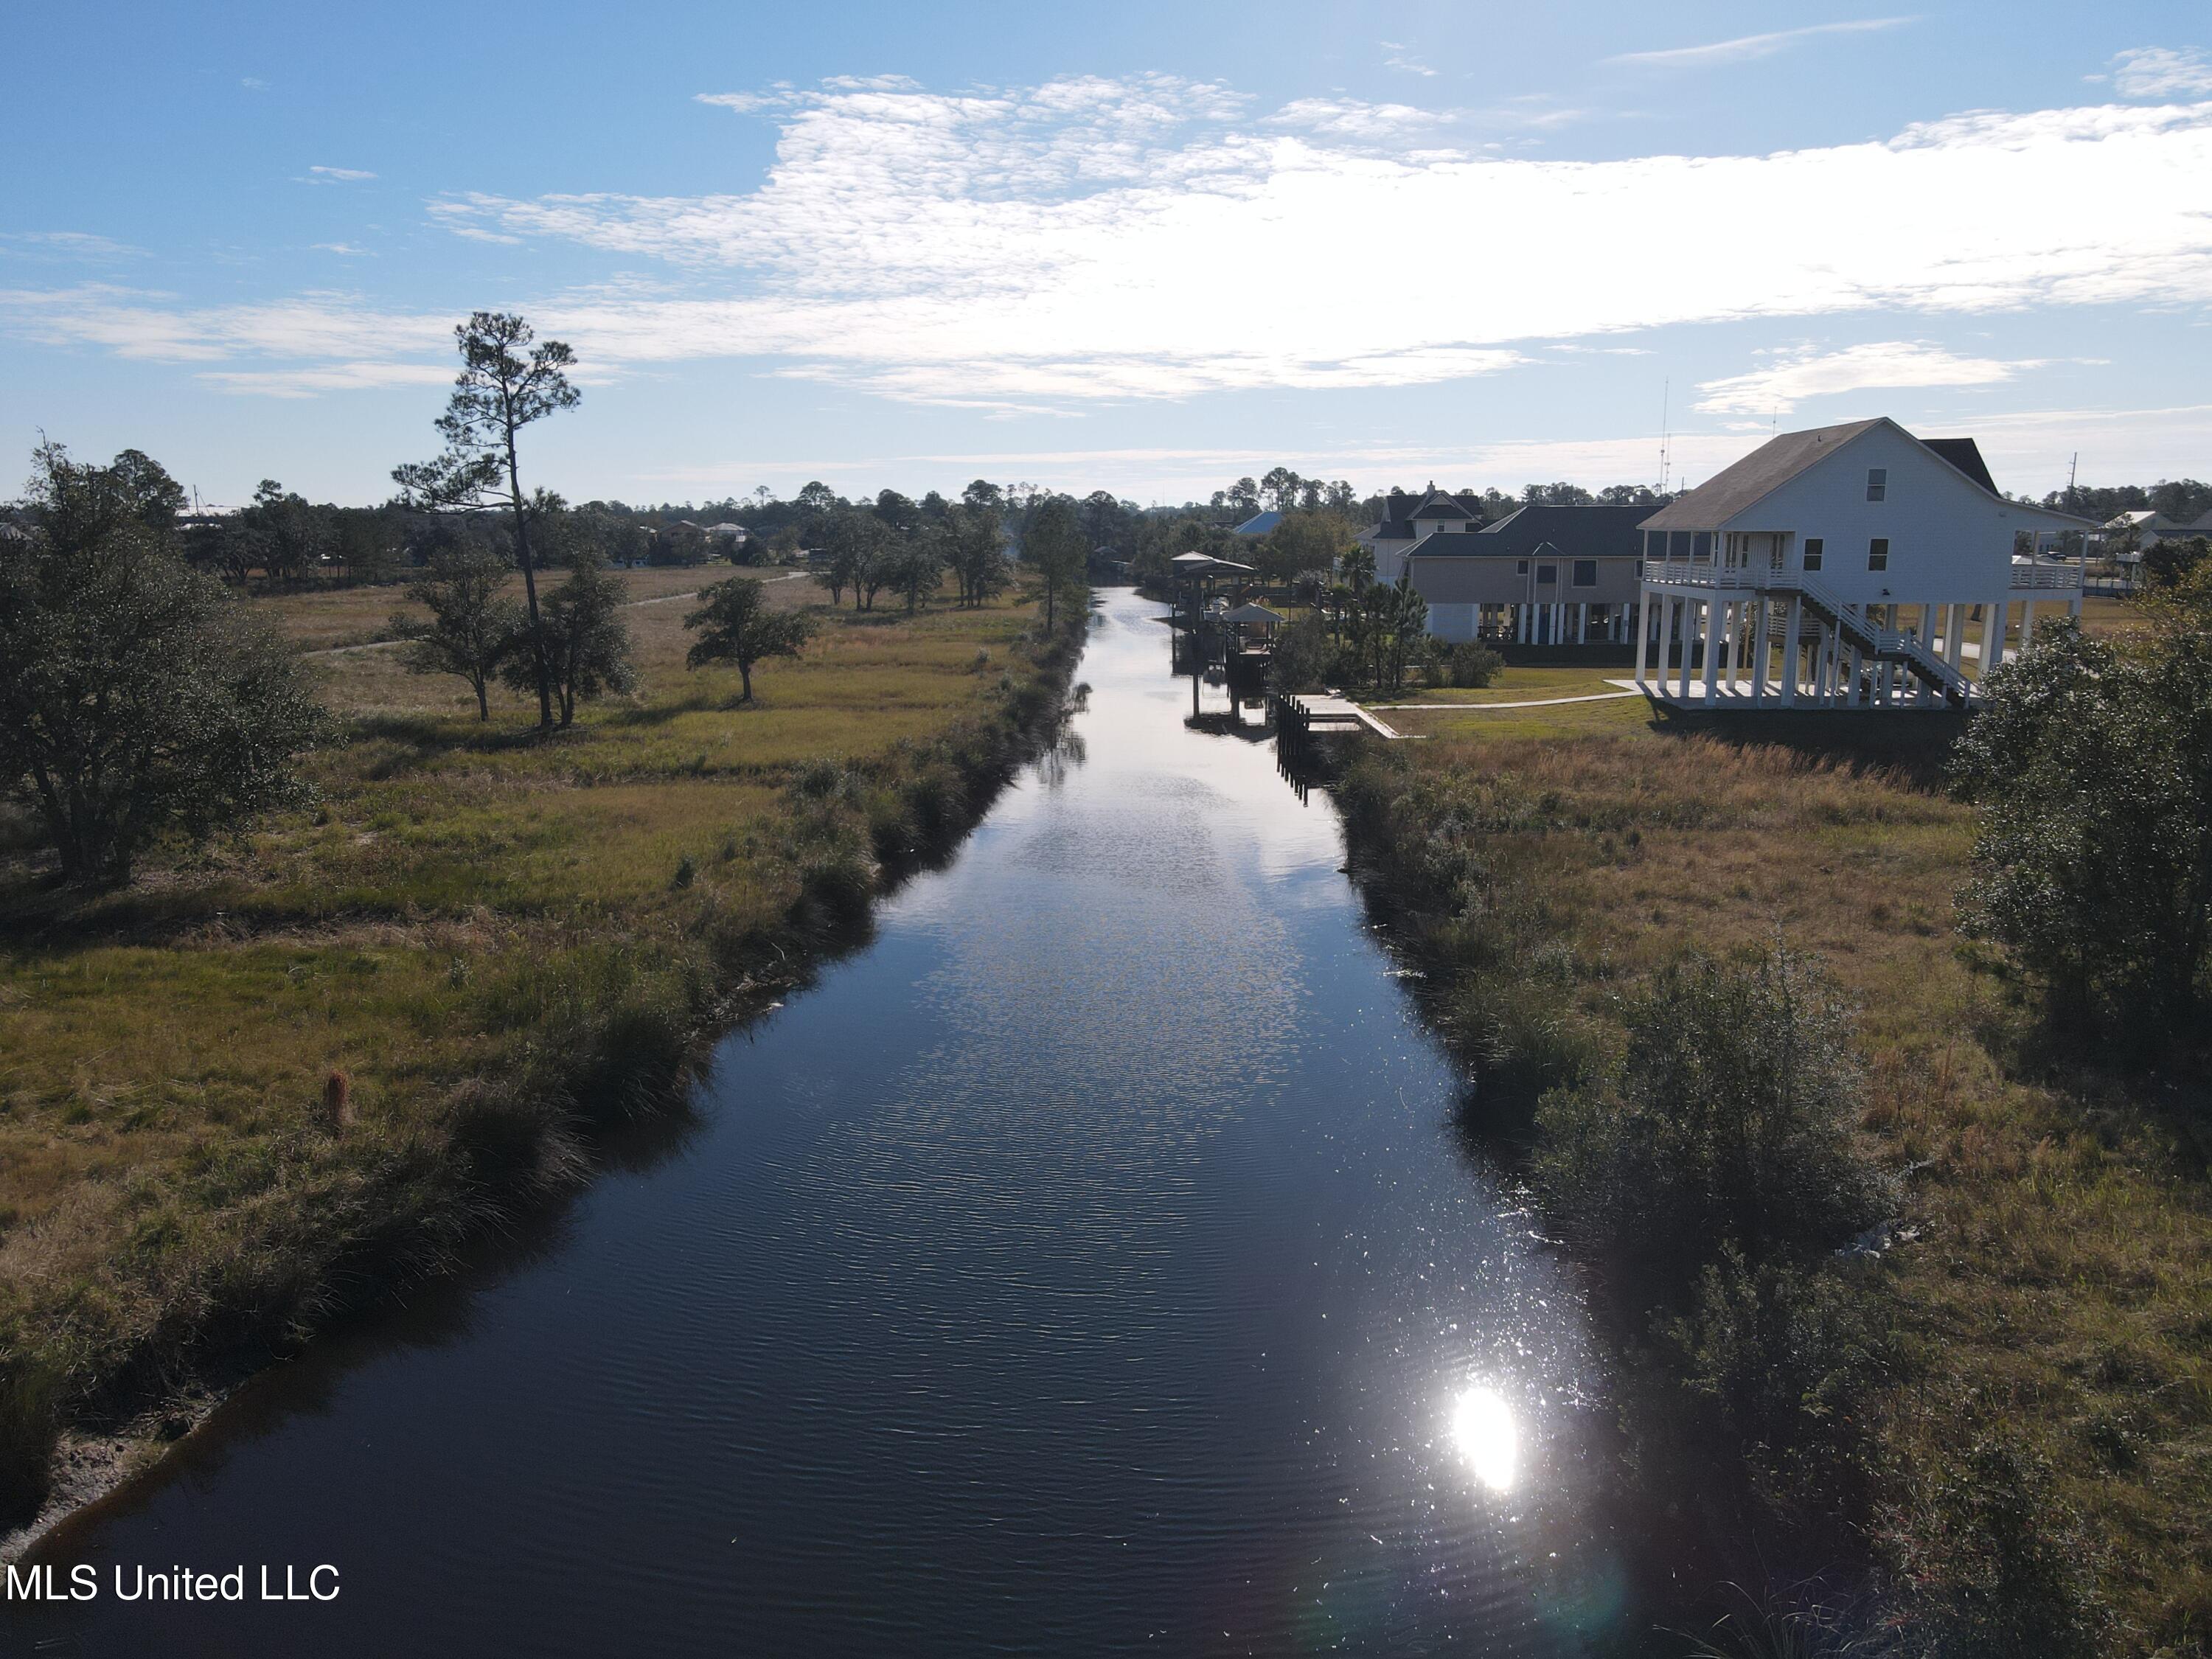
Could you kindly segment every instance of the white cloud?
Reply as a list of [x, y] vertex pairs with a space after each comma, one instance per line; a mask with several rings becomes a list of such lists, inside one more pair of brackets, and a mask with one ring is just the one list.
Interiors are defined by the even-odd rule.
[[1808, 40], [1836, 34], [1876, 32], [1894, 28], [1916, 21], [1909, 17], [1889, 17], [1824, 23], [1689, 46], [1617, 54], [1601, 60], [1607, 64], [1666, 68], [1699, 68], [1750, 61], [1772, 56]]
[[369, 256], [372, 251], [358, 245], [343, 242], [325, 242], [311, 245], [314, 250], [326, 252], [349, 257]]
[[[738, 489], [765, 477], [793, 488], [807, 477], [942, 479], [945, 476], [1018, 476], [1063, 489], [1106, 488], [1137, 500], [1200, 498], [1230, 478], [1283, 463], [1330, 477], [1346, 476], [1362, 490], [1435, 478], [1452, 485], [1496, 486], [1515, 493], [1526, 483], [1565, 480], [1595, 489], [1614, 483], [1656, 481], [1661, 436], [1654, 431], [1574, 440], [1532, 440], [1470, 444], [1369, 444], [1296, 453], [1223, 447], [1026, 449], [805, 457], [748, 460], [748, 477], [736, 477], [726, 460], [672, 465], [634, 475], [639, 484], [707, 486], [710, 492]], [[2002, 488], [2038, 494], [2063, 484], [2073, 451], [2089, 433], [2100, 447], [2082, 453], [2084, 482], [2185, 475], [2212, 445], [2212, 404], [2140, 410], [2052, 410], [1914, 423], [1924, 435], [1974, 435]], [[1677, 474], [1692, 483], [1709, 477], [1767, 440], [1768, 422], [1729, 421], [1714, 431], [1674, 432], [1670, 452]]]
[[[602, 374], [701, 358], [763, 358], [781, 372], [906, 400], [999, 408], [1078, 408], [1101, 399], [1185, 397], [1217, 388], [1399, 386], [1510, 369], [1549, 342], [1614, 349], [1607, 337], [1675, 324], [1865, 313], [1968, 314], [2021, 307], [2212, 302], [2212, 107], [2094, 106], [2016, 114], [1978, 112], [1908, 129], [1893, 140], [1739, 156], [1652, 155], [1576, 164], [1425, 148], [1415, 124], [1335, 100], [1296, 131], [1249, 115], [1249, 100], [1218, 84], [1150, 76], [940, 94], [875, 86], [763, 94], [781, 128], [775, 164], [756, 191], [704, 197], [460, 195], [430, 204], [432, 222], [477, 240], [556, 240], [655, 264], [666, 282], [504, 295]], [[447, 358], [450, 317], [396, 314], [354, 297], [307, 295], [287, 306], [203, 307], [98, 287], [0, 295], [0, 325], [37, 337], [240, 371]], [[1316, 226], [1419, 224], [1423, 256], [1389, 264], [1332, 251]], [[1541, 226], [1534, 252], [1501, 258], [1493, 226]], [[2094, 220], [2050, 214], [2052, 200], [2097, 201]], [[1319, 123], [1340, 117], [1367, 130], [1331, 133]]]
[[451, 384], [456, 372], [450, 366], [383, 362], [351, 362], [307, 368], [261, 371], [209, 371], [199, 377], [222, 391], [292, 398], [310, 398], [326, 392]]
[[1376, 104], [1341, 98], [1310, 98], [1293, 100], [1267, 118], [1265, 125], [1354, 138], [1392, 137], [1416, 129], [1451, 122], [1456, 118], [1450, 112], [1432, 112], [1398, 103]]
[[2149, 47], [2122, 51], [2111, 60], [2112, 81], [2120, 94], [2132, 98], [2189, 97], [2212, 94], [2212, 60], [2202, 50]]
[[1378, 43], [1387, 55], [1384, 60], [1386, 67], [1425, 77], [1434, 77], [1438, 71], [1417, 58], [1404, 44], [1384, 40]]
[[239, 84], [243, 89], [258, 92], [268, 89], [269, 82], [264, 79], [256, 76], [246, 76], [241, 78]]
[[0, 253], [55, 263], [106, 263], [146, 257], [147, 251], [94, 234], [69, 231], [0, 233]]
[[1789, 413], [1803, 399], [1865, 390], [1984, 386], [2009, 380], [2018, 371], [2042, 367], [2046, 360], [2006, 361], [1960, 356], [1931, 342], [1891, 341], [1863, 344], [1829, 353], [1807, 349], [1782, 354], [1771, 365], [1743, 374], [1700, 383], [1697, 410], [1710, 413]]
[[371, 171], [315, 164], [309, 167], [308, 172], [311, 177], [307, 182], [331, 183], [363, 181], [375, 179], [378, 175]]

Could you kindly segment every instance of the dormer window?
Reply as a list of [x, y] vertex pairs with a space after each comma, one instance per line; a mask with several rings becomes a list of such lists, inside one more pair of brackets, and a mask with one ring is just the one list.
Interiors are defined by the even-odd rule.
[[1881, 502], [1886, 501], [1887, 485], [1887, 470], [1883, 468], [1870, 468], [1867, 475], [1866, 500], [1870, 502]]

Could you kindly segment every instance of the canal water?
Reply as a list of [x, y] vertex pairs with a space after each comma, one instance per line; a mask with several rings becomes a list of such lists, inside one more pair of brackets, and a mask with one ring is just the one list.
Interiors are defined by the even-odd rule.
[[[1465, 1081], [1429, 1037], [1345, 873], [1340, 829], [1323, 792], [1301, 801], [1264, 743], [1194, 728], [1157, 605], [1108, 589], [1079, 676], [1091, 688], [1061, 747], [1010, 787], [949, 866], [913, 880], [884, 907], [871, 943], [719, 1050], [685, 1113], [631, 1145], [582, 1196], [465, 1274], [262, 1376], [149, 1479], [58, 1533], [35, 1559], [98, 1569], [98, 1600], [0, 1624], [16, 1650], [88, 1655], [815, 1655], [1586, 1651], [1624, 1622], [1615, 1555], [1585, 1496], [1604, 1413], [1576, 1293], [1462, 1111]], [[246, 1602], [116, 1601], [112, 1573], [243, 1568]], [[263, 1567], [277, 1593], [327, 1564], [337, 1599], [261, 1601]]]

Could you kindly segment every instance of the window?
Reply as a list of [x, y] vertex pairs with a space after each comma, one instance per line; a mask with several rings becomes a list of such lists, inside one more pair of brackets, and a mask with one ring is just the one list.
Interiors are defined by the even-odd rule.
[[1821, 571], [1824, 554], [1824, 542], [1822, 538], [1812, 538], [1805, 540], [1803, 552], [1803, 569], [1809, 573]]
[[1517, 562], [1516, 566], [1516, 574], [1528, 575], [1529, 568], [1529, 562], [1524, 559]]
[[1869, 543], [1868, 566], [1869, 570], [1877, 572], [1887, 570], [1890, 541], [1887, 538], [1872, 538]]
[[1872, 468], [1868, 471], [1866, 500], [1871, 502], [1880, 502], [1886, 500], [1887, 481], [1887, 470], [1883, 468]]
[[1577, 560], [1573, 562], [1571, 576], [1572, 586], [1580, 588], [1595, 587], [1597, 584], [1597, 562], [1594, 560]]
[[1692, 533], [1692, 562], [1710, 562], [1712, 556], [1712, 540], [1711, 532], [1700, 532]]
[[1556, 566], [1552, 564], [1543, 564], [1537, 567], [1536, 580], [1539, 585], [1556, 585], [1557, 580]]
[[1692, 537], [1691, 532], [1685, 531], [1670, 532], [1669, 559], [1680, 561], [1688, 559], [1691, 554]]

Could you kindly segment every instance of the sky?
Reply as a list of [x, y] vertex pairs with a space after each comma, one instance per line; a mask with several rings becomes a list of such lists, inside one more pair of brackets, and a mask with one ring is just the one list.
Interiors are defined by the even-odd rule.
[[576, 500], [704, 501], [821, 479], [843, 493], [957, 489], [973, 477], [1177, 502], [1278, 465], [1360, 487], [1697, 483], [1773, 432], [1887, 413], [1925, 435], [1975, 435], [2006, 489], [2212, 477], [2212, 17], [2199, 3], [1858, 5], [1211, 3], [495, 7], [21, 6], [0, 26], [13, 76], [0, 127], [0, 429], [24, 467], [42, 432], [86, 458], [142, 448], [214, 505], [239, 503], [266, 477], [319, 501], [386, 500], [392, 465], [434, 453], [458, 320], [475, 308], [518, 311], [577, 352], [581, 405], [531, 430], [526, 477]]

